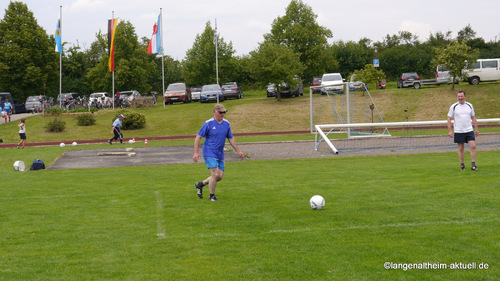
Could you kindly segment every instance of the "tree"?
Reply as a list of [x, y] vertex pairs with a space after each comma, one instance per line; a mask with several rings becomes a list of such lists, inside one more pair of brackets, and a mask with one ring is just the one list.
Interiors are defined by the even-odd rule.
[[49, 94], [57, 89], [59, 79], [59, 75], [58, 71], [59, 67], [57, 52], [55, 52], [55, 41], [52, 35], [49, 37], [44, 29], [39, 26], [31, 11], [29, 11], [27, 5], [21, 2], [10, 2], [4, 17], [0, 22], [0, 90], [11, 92], [14, 98], [22, 100], [28, 95], [39, 94]]
[[473, 39], [476, 37], [476, 33], [469, 24], [468, 25], [458, 32], [457, 39], [458, 42], [467, 41]]
[[81, 51], [79, 46], [74, 46], [67, 49], [62, 58], [62, 92], [68, 92], [89, 93], [91, 90], [86, 75], [88, 68], [88, 61], [86, 53]]
[[453, 77], [452, 89], [454, 89], [454, 84], [455, 78], [463, 77], [465, 74], [463, 70], [471, 68], [470, 64], [477, 60], [478, 56], [478, 50], [472, 50], [469, 46], [465, 44], [465, 41], [460, 42], [456, 41], [452, 41], [451, 44], [445, 47], [439, 48], [436, 49], [436, 53], [435, 64], [441, 64], [445, 68], [449, 69], [450, 76]]
[[270, 84], [274, 84], [278, 90], [277, 95], [278, 101], [281, 101], [280, 90], [280, 86], [285, 83], [289, 85], [297, 85], [299, 82], [296, 76], [297, 74], [301, 74], [304, 68], [303, 64], [300, 61], [300, 55], [294, 52], [288, 47], [268, 41], [265, 41], [259, 45], [258, 49], [250, 53], [251, 58], [249, 64], [250, 73], [254, 79], [266, 85]]
[[436, 32], [434, 35], [431, 31], [428, 41], [426, 43], [433, 47], [440, 47], [446, 45], [448, 45], [451, 41], [451, 31], [447, 31], [446, 33], [440, 32]]
[[385, 74], [382, 70], [378, 70], [372, 65], [374, 64], [366, 64], [364, 68], [359, 70], [354, 71], [350, 76], [351, 76], [355, 75], [356, 81], [361, 81], [365, 83], [367, 85], [373, 83], [377, 85], [379, 80], [381, 80], [385, 79]]
[[356, 43], [351, 41], [347, 42], [340, 41], [335, 43], [331, 46], [330, 51], [335, 59], [342, 67], [340, 72], [344, 78], [350, 73], [355, 70], [362, 68], [374, 58], [374, 53], [373, 49], [361, 42], [360, 40], [361, 44]]
[[301, 63], [305, 66], [303, 78], [309, 80], [316, 76], [321, 75], [327, 70], [337, 69], [338, 65], [326, 48], [328, 47], [327, 39], [332, 37], [332, 32], [328, 29], [318, 24], [316, 20], [317, 15], [313, 13], [312, 8], [304, 3], [300, 0], [292, 0], [286, 9], [286, 13], [283, 17], [279, 17], [273, 21], [271, 31], [269, 34], [264, 35], [265, 40], [288, 47], [295, 53], [299, 54]]
[[[192, 48], [187, 51], [186, 56], [182, 64], [183, 68], [182, 73], [186, 82], [193, 85], [215, 84], [217, 79], [216, 70], [216, 50], [214, 42], [214, 36], [215, 30], [211, 27], [210, 22], [207, 22], [203, 33], [197, 35], [193, 44]], [[233, 69], [233, 62], [232, 57], [235, 52], [231, 41], [229, 44], [225, 43], [223, 38], [219, 34], [217, 44], [219, 75], [221, 77], [221, 81], [227, 81], [225, 77], [229, 77]]]

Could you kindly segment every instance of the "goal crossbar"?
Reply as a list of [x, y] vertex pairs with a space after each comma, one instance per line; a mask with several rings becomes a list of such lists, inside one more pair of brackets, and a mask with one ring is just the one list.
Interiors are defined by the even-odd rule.
[[[315, 125], [316, 132], [315, 145], [315, 150], [319, 150], [319, 145], [321, 141], [325, 141], [334, 153], [338, 155], [338, 151], [332, 143], [328, 137], [328, 133], [325, 134], [324, 130], [343, 129], [363, 128], [376, 127], [394, 127], [417, 126], [424, 126], [443, 125], [447, 125], [447, 120], [436, 120], [434, 121], [425, 121], [403, 122], [395, 122], [373, 123], [362, 123], [340, 124], [327, 124]], [[478, 124], [485, 123], [500, 123], [500, 118], [492, 118], [488, 119], [477, 119]], [[451, 123], [454, 123], [453, 119]]]

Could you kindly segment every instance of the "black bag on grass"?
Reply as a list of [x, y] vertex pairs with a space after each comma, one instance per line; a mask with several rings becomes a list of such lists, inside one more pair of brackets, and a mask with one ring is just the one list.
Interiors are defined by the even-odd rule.
[[40, 159], [35, 159], [30, 167], [30, 170], [36, 170], [45, 169], [45, 165], [43, 161]]

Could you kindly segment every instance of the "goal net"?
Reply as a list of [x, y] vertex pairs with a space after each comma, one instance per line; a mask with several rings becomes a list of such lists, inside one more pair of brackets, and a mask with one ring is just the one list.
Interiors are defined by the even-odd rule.
[[[319, 86], [311, 87], [310, 92], [310, 113], [311, 133], [315, 132], [314, 126], [320, 124], [340, 124], [363, 123], [384, 123], [383, 119], [366, 85], [362, 82], [357, 82], [353, 83], [343, 83], [335, 89], [330, 89]], [[347, 138], [370, 137], [390, 136], [388, 128], [384, 126], [372, 126], [369, 130], [351, 127], [332, 127], [322, 132], [327, 135], [334, 133], [346, 133]]]
[[[406, 154], [410, 150], [421, 152], [430, 152], [453, 151], [456, 149], [456, 145], [448, 135], [447, 120], [440, 120], [436, 121], [400, 122], [368, 123], [334, 124], [321, 124], [315, 125], [316, 136], [315, 141], [315, 148], [318, 152], [327, 150], [334, 153], [348, 153], [364, 155], [372, 153], [377, 154], [381, 154], [381, 152], [395, 153], [406, 150]], [[500, 150], [500, 118], [494, 118], [492, 119], [477, 119], [478, 123], [481, 128], [489, 127], [488, 133], [482, 133], [476, 140], [477, 149], [488, 150]], [[365, 131], [390, 130], [392, 135], [383, 135], [372, 138], [350, 138], [332, 137], [327, 133], [333, 130], [348, 130]], [[320, 148], [322, 142], [327, 143], [326, 147]]]

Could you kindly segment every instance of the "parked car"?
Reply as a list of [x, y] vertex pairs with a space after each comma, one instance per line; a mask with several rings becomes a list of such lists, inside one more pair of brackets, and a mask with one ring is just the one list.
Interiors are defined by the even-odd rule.
[[200, 86], [194, 86], [190, 88], [191, 92], [191, 95], [192, 101], [198, 101], [200, 100], [201, 90], [202, 87]]
[[[10, 104], [14, 105], [14, 101], [11, 94], [8, 92], [0, 92], [0, 108], [2, 108], [3, 110], [4, 106], [5, 100], [8, 100]], [[15, 114], [15, 107], [13, 106], [13, 111], [12, 114]]]
[[359, 90], [364, 91], [368, 90], [368, 86], [363, 82], [356, 79], [356, 76], [357, 75], [353, 74], [350, 79], [349, 88], [350, 91], [354, 91]]
[[[117, 95], [119, 92], [120, 96], [120, 99], [127, 98], [130, 103], [138, 97], [142, 95], [137, 91], [135, 90], [131, 90], [129, 91], [125, 91], [117, 92]], [[124, 97], [121, 96], [124, 95]]]
[[101, 92], [97, 93], [92, 93], [89, 98], [89, 105], [93, 105], [97, 106], [97, 104], [100, 104], [102, 108], [103, 107], [112, 107], [113, 103], [112, 98], [107, 92]]
[[[322, 77], [313, 77], [312, 84], [310, 85], [315, 86], [319, 86], [321, 85]], [[313, 94], [321, 93], [321, 89], [317, 88], [314, 88], [313, 90]]]
[[[299, 96], [303, 96], [303, 84], [301, 80], [298, 81], [300, 81], [295, 87], [291, 87], [286, 83], [284, 83], [280, 84], [280, 96], [283, 97], [289, 97], [293, 96], [297, 97]], [[299, 77], [296, 78], [300, 79]]]
[[266, 87], [267, 97], [276, 97], [277, 93], [277, 90], [274, 84], [270, 83], [272, 84], [270, 84]]
[[[65, 105], [69, 103], [73, 100], [77, 98], [80, 98], [80, 95], [77, 93], [73, 92], [71, 93], [62, 93], [57, 96], [56, 103], [59, 107], [64, 107]], [[62, 106], [61, 105], [62, 102]]]
[[164, 94], [164, 99], [166, 104], [170, 103], [171, 105], [175, 102], [182, 102], [184, 103], [191, 102], [192, 98], [191, 97], [191, 93], [190, 88], [187, 87], [185, 83], [174, 83], [168, 85], [167, 89]]
[[[303, 96], [303, 84], [301, 80], [300, 81], [300, 77], [296, 76], [296, 77], [299, 81], [297, 85], [295, 87], [291, 87], [286, 83], [282, 82], [279, 86], [280, 94], [281, 97], [302, 96]], [[276, 88], [275, 84], [272, 83], [267, 86], [267, 97], [277, 97], [277, 93], [278, 89]]]
[[220, 102], [224, 101], [224, 96], [222, 92], [221, 87], [217, 84], [209, 84], [203, 86], [201, 92], [200, 98], [200, 102], [204, 102], [215, 101], [217, 102], [217, 98]]
[[36, 96], [28, 96], [27, 100], [26, 98], [25, 107], [26, 111], [30, 112], [35, 111], [41, 111], [42, 107], [42, 103], [43, 104], [45, 105], [48, 100], [48, 98], [44, 95], [40, 95]]
[[24, 113], [28, 112], [26, 110], [25, 104], [18, 100], [14, 99], [13, 100], [13, 110], [12, 114]]
[[237, 85], [237, 82], [227, 82], [222, 85], [221, 88], [222, 91], [225, 99], [233, 97], [234, 98], [241, 99], [243, 96], [242, 88]]
[[419, 75], [415, 72], [411, 72], [407, 73], [403, 73], [400, 77], [397, 84], [397, 88], [413, 87], [416, 89], [420, 89], [421, 87], [420, 79]]
[[2, 102], [2, 109], [3, 107], [3, 103], [7, 98], [10, 101], [12, 101], [12, 95], [8, 92], [0, 92], [0, 102]]
[[339, 73], [327, 73], [322, 76], [321, 83], [321, 87], [326, 90], [331, 91], [342, 91], [344, 88], [344, 81], [341, 74]]

